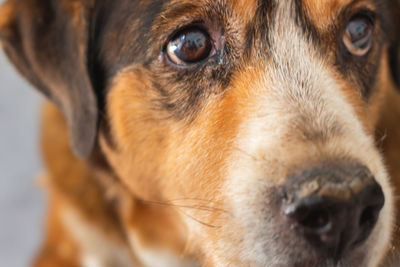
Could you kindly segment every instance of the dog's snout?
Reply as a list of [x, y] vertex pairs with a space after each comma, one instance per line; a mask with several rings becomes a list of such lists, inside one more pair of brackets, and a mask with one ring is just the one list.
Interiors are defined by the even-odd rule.
[[378, 219], [379, 214], [384, 204], [384, 196], [381, 188], [367, 168], [361, 165], [350, 165], [346, 166], [333, 166], [305, 171], [301, 175], [292, 177], [287, 185], [283, 186], [284, 208], [284, 215], [300, 234], [317, 249], [332, 257], [339, 257], [348, 250], [352, 249], [364, 242], [372, 231]]

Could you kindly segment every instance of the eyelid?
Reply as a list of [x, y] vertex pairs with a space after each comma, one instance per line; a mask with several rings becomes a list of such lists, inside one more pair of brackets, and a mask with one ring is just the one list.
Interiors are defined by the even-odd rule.
[[379, 13], [378, 13], [373, 9], [368, 8], [364, 6], [356, 9], [350, 7], [350, 10], [346, 10], [344, 13], [344, 20], [343, 18], [344, 24], [344, 30], [349, 22], [357, 18], [364, 18], [368, 20], [374, 27], [378, 24], [381, 18]]
[[374, 27], [376, 23], [378, 18], [379, 18], [376, 12], [373, 11], [368, 9], [361, 9], [363, 10], [359, 10], [350, 20], [352, 20], [359, 17], [367, 19]]

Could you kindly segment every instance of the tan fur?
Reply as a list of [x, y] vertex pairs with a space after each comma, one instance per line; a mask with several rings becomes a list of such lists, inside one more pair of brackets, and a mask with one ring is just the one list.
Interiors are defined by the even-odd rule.
[[36, 258], [33, 266], [38, 267], [52, 267], [56, 266], [65, 267], [80, 267], [79, 258], [79, 252], [77, 244], [66, 230], [61, 218], [60, 215], [63, 209], [64, 209], [63, 202], [56, 194], [52, 194], [50, 198], [51, 202], [51, 207], [49, 208], [46, 226], [46, 238], [40, 252]]
[[[47, 175], [46, 184], [50, 192], [51, 202], [58, 207], [50, 209], [51, 218], [56, 217], [57, 221], [50, 220], [48, 231], [47, 243], [55, 242], [64, 240], [63, 231], [68, 237], [66, 241], [73, 239], [64, 226], [59, 220], [63, 220], [63, 213], [71, 207], [89, 222], [94, 224], [107, 234], [108, 238], [118, 243], [124, 244], [124, 240], [123, 233], [118, 221], [115, 217], [115, 212], [110, 210], [111, 204], [111, 199], [107, 199], [107, 195], [97, 180], [94, 179], [92, 174], [85, 162], [77, 160], [70, 149], [65, 121], [60, 112], [51, 103], [46, 103], [43, 110], [42, 150], [44, 159], [48, 174]], [[44, 257], [38, 260], [38, 265], [41, 266], [41, 261], [47, 261]], [[82, 256], [79, 254], [72, 260], [80, 262], [75, 258]], [[62, 228], [62, 232], [58, 231]], [[79, 244], [75, 244], [76, 248]]]
[[380, 90], [374, 91], [370, 101], [368, 105], [365, 105], [362, 100], [359, 96], [359, 93], [354, 90], [352, 86], [344, 86], [341, 88], [344, 94], [348, 101], [354, 108], [357, 116], [362, 123], [366, 132], [370, 135], [374, 135], [376, 130], [377, 124], [381, 116], [380, 111], [384, 105], [384, 99], [390, 89], [394, 86], [391, 80], [389, 67], [387, 55], [384, 55], [381, 59], [380, 65], [380, 69], [376, 83]]
[[[202, 131], [186, 129], [184, 125], [165, 125], [144, 112], [148, 109], [142, 107], [140, 99], [146, 99], [142, 94], [150, 91], [147, 87], [145, 73], [140, 73], [140, 76], [131, 71], [118, 77], [109, 99], [110, 107], [109, 113], [113, 120], [114, 138], [119, 141], [116, 151], [110, 150], [103, 146], [110, 159], [111, 163], [130, 190], [142, 199], [156, 201], [167, 200], [167, 204], [178, 205], [176, 207], [182, 220], [193, 222], [185, 213], [206, 224], [215, 225], [216, 216], [221, 215], [219, 209], [213, 210], [213, 206], [220, 207], [216, 195], [220, 188], [225, 176], [220, 172], [224, 168], [222, 160], [228, 156], [231, 149], [226, 141], [232, 139], [235, 132], [234, 128], [240, 116], [231, 116], [235, 108], [233, 103], [237, 102], [238, 96], [225, 96], [223, 103], [209, 103], [210, 111], [202, 115], [196, 120], [196, 124], [201, 125]], [[199, 155], [194, 162], [192, 158], [185, 158], [181, 156], [188, 153]], [[166, 176], [177, 178], [168, 182], [161, 178]], [[194, 183], [193, 177], [203, 177], [199, 183]], [[166, 139], [162, 138], [168, 131], [173, 137]], [[209, 211], [195, 208], [203, 206], [210, 209]], [[139, 129], [148, 129], [152, 134], [141, 130]], [[181, 159], [178, 165], [175, 159]], [[222, 111], [229, 110], [229, 115]], [[135, 151], [142, 151], [139, 156]], [[210, 115], [215, 119], [210, 121]], [[126, 164], [129, 160], [133, 164]], [[218, 126], [218, 131], [213, 127]]]

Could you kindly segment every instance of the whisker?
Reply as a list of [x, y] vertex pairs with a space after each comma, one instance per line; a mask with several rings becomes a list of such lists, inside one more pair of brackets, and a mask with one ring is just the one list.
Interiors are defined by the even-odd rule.
[[236, 146], [233, 146], [233, 148], [249, 157], [250, 158], [258, 162], [262, 162], [263, 160], [259, 158], [254, 155], [251, 154]]
[[179, 209], [179, 207], [176, 207], [177, 211], [181, 213], [191, 219], [204, 226], [206, 226], [212, 228], [219, 228], [222, 226], [218, 226], [207, 223], [202, 221], [187, 213]]
[[143, 200], [141, 201], [147, 204], [151, 204], [158, 205], [175, 207], [184, 208], [202, 210], [202, 211], [219, 212], [229, 214], [231, 214], [229, 212], [223, 209], [209, 206], [198, 204], [196, 205], [180, 204], [173, 203], [173, 201], [153, 201]]
[[198, 210], [214, 212], [214, 211], [218, 211], [222, 212], [227, 213], [227, 212], [221, 209], [215, 208], [210, 207], [201, 205], [180, 205], [172, 203], [160, 202], [147, 202], [150, 204], [156, 204], [165, 206], [169, 206], [183, 208], [194, 209]]
[[218, 202], [210, 200], [205, 199], [195, 198], [179, 198], [177, 199], [176, 199], [167, 200], [167, 202], [185, 201], [195, 201], [199, 202], [212, 203], [214, 204]]
[[[202, 225], [205, 226], [212, 228], [220, 228], [221, 226], [214, 225], [200, 220], [186, 212], [182, 209], [192, 209], [210, 212], [218, 212], [227, 214], [231, 215], [229, 212], [223, 209], [219, 208], [212, 207], [200, 204], [195, 205], [191, 205], [185, 204], [181, 205], [173, 203], [173, 201], [177, 201], [178, 200], [161, 201], [140, 200], [144, 203], [146, 204], [164, 206], [173, 208], [178, 212], [184, 215]], [[183, 198], [178, 201], [187, 200], [193, 200], [207, 202], [209, 203], [213, 201], [195, 199]]]

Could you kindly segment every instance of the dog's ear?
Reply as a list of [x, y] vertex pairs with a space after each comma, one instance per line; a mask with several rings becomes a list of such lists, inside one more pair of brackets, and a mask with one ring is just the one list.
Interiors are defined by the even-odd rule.
[[88, 48], [89, 44], [90, 20], [90, 0], [8, 0], [0, 9], [0, 41], [6, 54], [19, 71], [39, 90], [58, 106], [66, 118], [69, 130], [71, 146], [78, 157], [83, 158], [89, 155], [95, 143], [97, 133], [98, 113], [97, 100], [90, 76]]
[[392, 11], [391, 35], [391, 44], [389, 50], [389, 57], [392, 74], [398, 88], [400, 88], [400, 0], [391, 0], [390, 6]]

